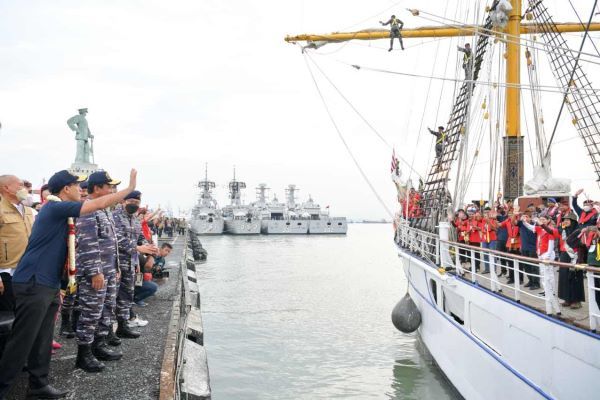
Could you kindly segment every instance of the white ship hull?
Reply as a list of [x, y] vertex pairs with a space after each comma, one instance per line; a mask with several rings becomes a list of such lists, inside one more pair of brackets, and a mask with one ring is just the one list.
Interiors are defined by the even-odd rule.
[[322, 218], [318, 220], [309, 220], [308, 229], [308, 233], [313, 234], [346, 234], [348, 229], [347, 222], [345, 218]]
[[204, 220], [192, 220], [190, 223], [192, 230], [199, 235], [218, 235], [223, 233], [224, 227], [224, 223], [223, 219], [215, 219], [211, 222]]
[[249, 223], [247, 220], [235, 220], [225, 219], [225, 232], [229, 234], [240, 235], [260, 234], [261, 229], [261, 225], [260, 221], [253, 218]]
[[[494, 294], [472, 283], [448, 274], [440, 274], [437, 268], [402, 248], [398, 247], [404, 270], [409, 282], [409, 293], [421, 313], [422, 320], [419, 333], [437, 363], [453, 384], [466, 399], [586, 399], [597, 398], [600, 391], [600, 336], [564, 323], [521, 305], [514, 301]], [[457, 322], [450, 312], [458, 316], [464, 323]]]
[[261, 220], [261, 232], [265, 234], [308, 234], [308, 221], [304, 220], [272, 220]]

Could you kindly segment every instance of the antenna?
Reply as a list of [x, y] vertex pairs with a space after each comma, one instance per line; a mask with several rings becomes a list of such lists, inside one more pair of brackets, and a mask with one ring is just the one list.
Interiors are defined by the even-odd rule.
[[207, 163], [205, 163], [205, 180], [208, 181], [207, 174]]

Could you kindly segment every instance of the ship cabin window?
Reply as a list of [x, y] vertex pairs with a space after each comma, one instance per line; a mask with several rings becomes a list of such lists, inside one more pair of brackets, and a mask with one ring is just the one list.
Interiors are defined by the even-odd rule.
[[430, 279], [430, 287], [432, 295], [436, 304], [437, 304], [437, 283], [434, 279]]
[[290, 224], [290, 222], [286, 222], [286, 225], [289, 226]]
[[328, 222], [327, 225], [330, 226], [331, 224], [331, 222]]
[[208, 220], [209, 223], [212, 223], [213, 222], [213, 218], [211, 217], [209, 217]]
[[297, 223], [298, 227], [299, 226], [303, 225], [301, 223]]
[[271, 213], [271, 219], [274, 220], [282, 220], [283, 218], [283, 213]]
[[319, 220], [319, 215], [317, 214], [311, 214], [310, 219], [313, 220]]
[[342, 226], [342, 223], [338, 223], [338, 226]]
[[452, 291], [444, 287], [443, 292], [443, 308], [445, 313], [452, 317], [455, 321], [461, 325], [464, 325], [464, 298]]

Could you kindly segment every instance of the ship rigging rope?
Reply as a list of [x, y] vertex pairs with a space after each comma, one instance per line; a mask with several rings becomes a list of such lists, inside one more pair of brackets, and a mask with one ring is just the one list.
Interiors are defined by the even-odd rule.
[[[554, 55], [563, 56], [565, 52], [572, 54], [577, 54], [574, 50], [559, 46], [553, 46], [546, 44], [542, 47], [535, 46], [536, 41], [534, 40], [525, 38], [521, 35], [512, 35], [504, 32], [491, 29], [486, 29], [486, 31], [490, 33], [485, 33], [476, 28], [465, 27], [461, 22], [439, 16], [420, 10], [419, 11], [419, 18], [429, 21], [438, 23], [450, 28], [460, 28], [461, 30], [496, 39], [498, 35], [514, 39], [518, 38], [519, 42], [515, 42], [513, 43], [521, 47], [526, 46], [547, 52]], [[580, 50], [578, 53], [594, 58], [600, 58], [600, 56], [596, 54], [584, 52]], [[596, 64], [600, 65], [600, 61], [595, 61], [584, 59], [582, 61], [592, 64]], [[441, 21], [431, 18], [423, 17], [420, 14], [425, 14], [433, 16], [441, 20]], [[522, 44], [521, 42], [530, 42], [533, 44]], [[575, 58], [573, 55], [565, 55], [570, 58]], [[447, 21], [451, 23], [445, 23], [444, 21]], [[549, 48], [552, 51], [548, 51]]]
[[394, 218], [394, 215], [389, 209], [363, 170], [358, 161], [352, 152], [342, 133], [337, 124], [321, 91], [315, 76], [311, 68], [307, 58], [305, 55], [304, 59], [312, 80], [331, 122], [335, 129], [346, 150], [365, 181], [379, 202], [391, 218]]
[[[576, 52], [572, 49], [559, 46], [553, 46], [545, 44], [542, 48], [535, 46], [537, 42], [534, 40], [525, 38], [520, 35], [514, 35], [508, 34], [502, 31], [497, 31], [493, 29], [485, 29], [486, 33], [476, 28], [464, 27], [461, 21], [453, 20], [420, 10], [419, 11], [418, 18], [442, 24], [442, 26], [453, 28], [459, 28], [462, 30], [475, 33], [483, 36], [487, 36], [493, 39], [497, 39], [497, 35], [503, 36], [508, 38], [519, 39], [519, 43], [514, 43], [522, 47], [527, 46], [545, 51], [548, 49], [555, 50], [559, 50], [562, 52], [547, 51], [551, 54], [564, 55], [564, 51], [575, 55]], [[600, 55], [581, 51], [577, 54], [582, 54], [594, 58], [600, 58]], [[600, 64], [600, 62], [584, 59], [582, 61], [594, 64]], [[428, 18], [420, 15], [422, 14], [429, 15], [438, 19]], [[529, 45], [520, 43], [521, 42], [532, 42]], [[450, 23], [443, 22], [445, 21]]]
[[[370, 67], [356, 64], [352, 64], [344, 61], [338, 60], [338, 62], [345, 64], [359, 70], [365, 70], [375, 72], [398, 75], [428, 79], [431, 79], [445, 81], [450, 81], [460, 83], [468, 82], [467, 80], [455, 78], [450, 78], [439, 76], [434, 76], [403, 72], [380, 68]], [[487, 85], [508, 88], [518, 88], [522, 90], [532, 90], [542, 92], [564, 94], [564, 88], [556, 86], [546, 85], [541, 85], [537, 87], [532, 87], [531, 85], [503, 83], [499, 82], [483, 81], [478, 80], [476, 85]], [[600, 93], [600, 89], [594, 88], [578, 88], [578, 92], [583, 92]]]
[[[572, 82], [576, 71], [579, 66], [580, 55], [588, 36], [589, 30], [598, 2], [598, 0], [595, 0], [588, 22], [586, 27], [584, 36], [581, 42], [579, 52], [575, 60], [575, 63], [571, 72], [569, 80], [566, 82]], [[567, 101], [568, 94], [570, 89], [570, 85], [568, 85], [564, 93], [559, 112], [556, 119], [552, 134], [548, 143], [544, 158], [548, 156], [553, 140], [555, 136], [559, 121], [565, 105]]]
[[[439, 95], [436, 113], [435, 120], [434, 129], [437, 129], [435, 125], [440, 126], [438, 122], [439, 115], [441, 106], [441, 101], [443, 97], [445, 82], [442, 82], [442, 86], [440, 95]], [[434, 154], [435, 143], [435, 139], [431, 138], [430, 152], [428, 152], [427, 163], [426, 165], [429, 166], [431, 162], [432, 157], [435, 153]], [[437, 63], [437, 58], [439, 51], [440, 46], [440, 42], [438, 41], [436, 46], [436, 50], [435, 59], [432, 68], [432, 75], [434, 74]], [[427, 101], [424, 107], [422, 116], [421, 121], [421, 126], [418, 132], [419, 136], [421, 133], [422, 125], [425, 114], [425, 112], [427, 105]], [[446, 2], [446, 6], [444, 10], [444, 16], [448, 13], [449, 2]], [[444, 75], [446, 75], [448, 66], [449, 63], [445, 62]], [[452, 47], [448, 46], [448, 55], [446, 59], [450, 58], [450, 48]], [[430, 80], [429, 84], [429, 88], [431, 88], [432, 80]], [[414, 157], [413, 160], [414, 163]]]
[[[304, 53], [313, 64], [319, 71], [322, 75], [342, 98], [369, 128], [389, 149], [394, 149], [377, 130], [363, 115], [345, 95], [341, 91], [329, 77], [308, 53]], [[403, 162], [420, 178], [422, 177], [401, 155], [395, 155]]]
[[[581, 19], [578, 13], [571, 0], [568, 0], [570, 5], [578, 19], [582, 27], [585, 27], [584, 23]], [[594, 42], [594, 40], [591, 40], [592, 45], [596, 51], [596, 52], [600, 58], [600, 52], [598, 48]], [[588, 34], [589, 36], [589, 31]]]

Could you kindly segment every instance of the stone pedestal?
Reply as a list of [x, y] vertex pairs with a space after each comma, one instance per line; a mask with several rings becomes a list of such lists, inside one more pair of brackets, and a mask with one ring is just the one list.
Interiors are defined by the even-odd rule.
[[70, 172], [76, 175], [84, 175], [88, 176], [92, 173], [98, 170], [99, 170], [99, 168], [97, 164], [85, 163], [73, 163], [69, 169], [69, 173]]

